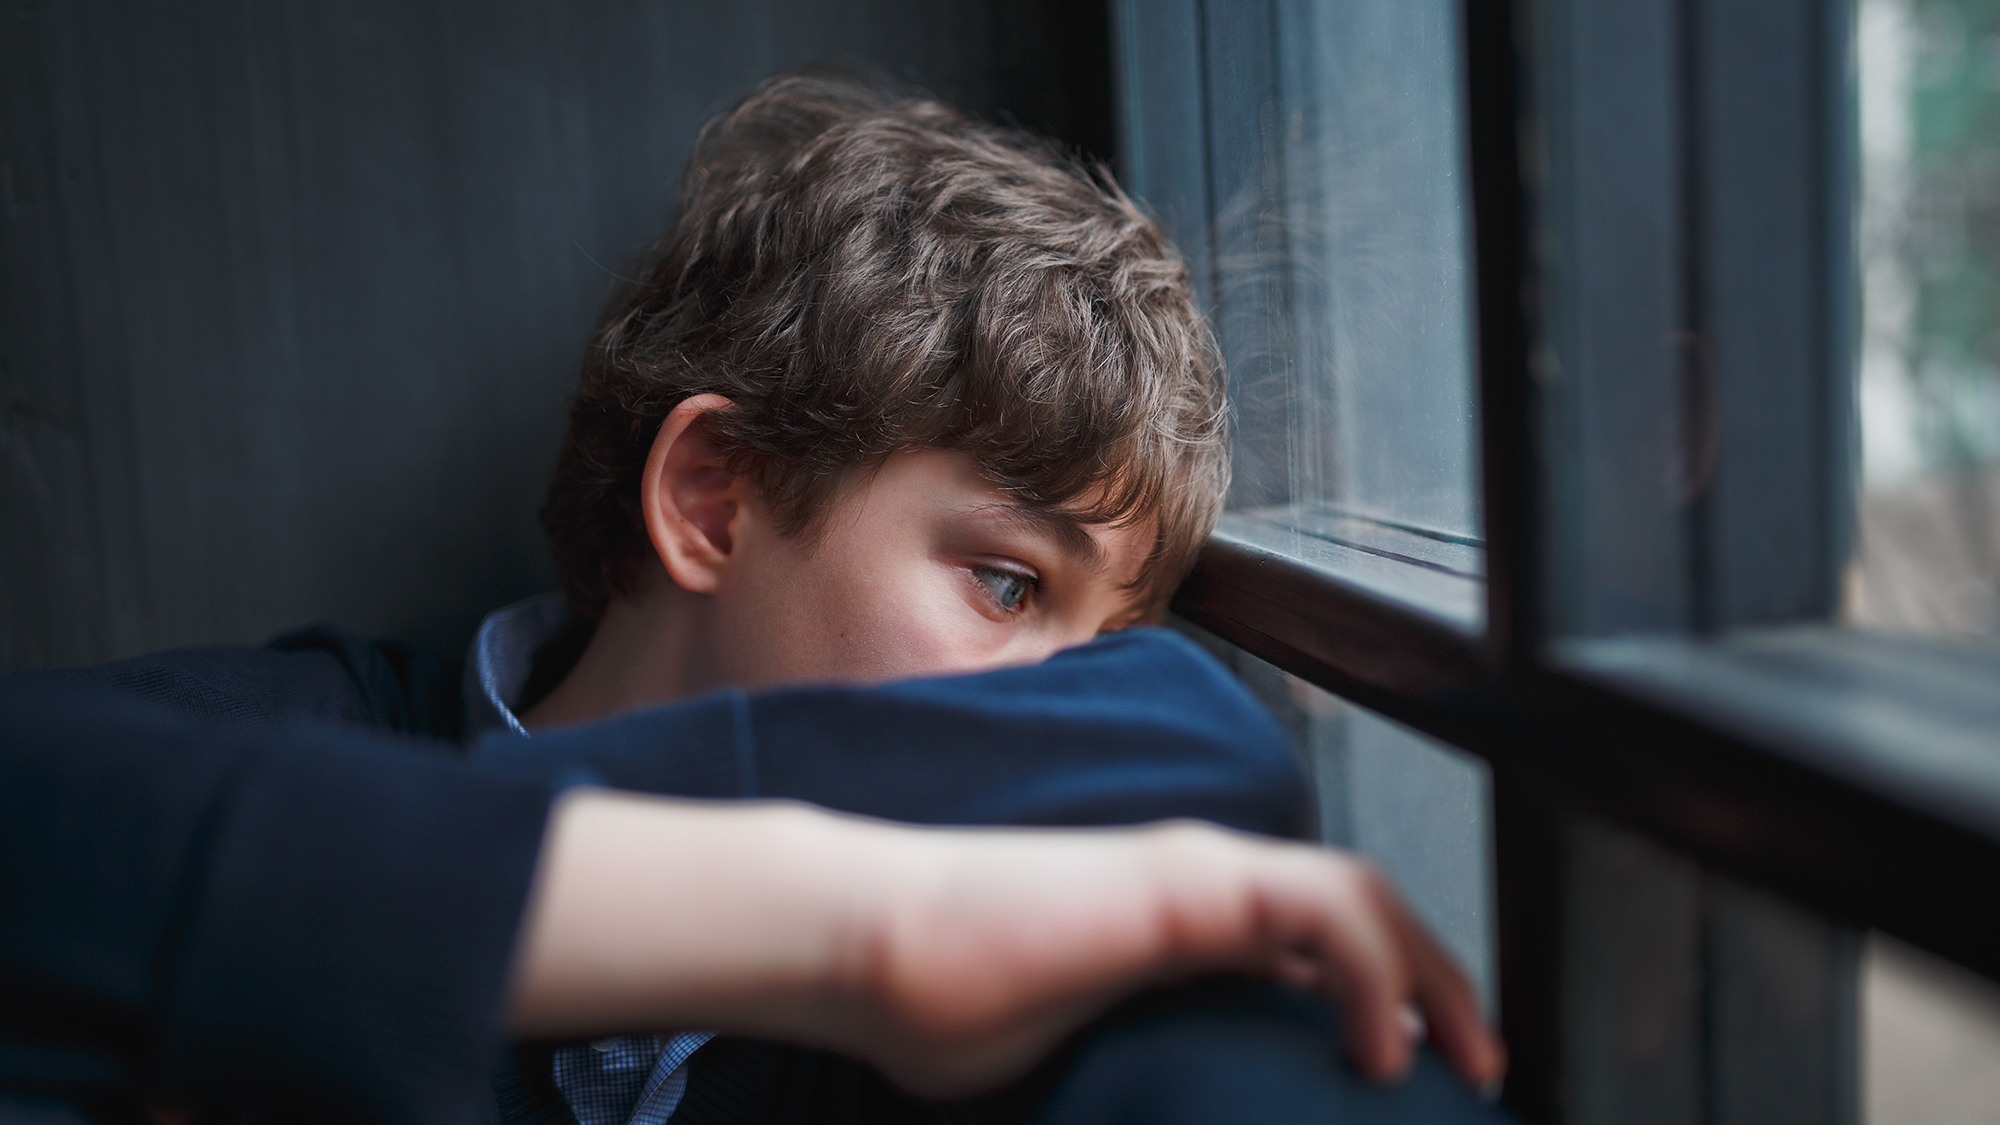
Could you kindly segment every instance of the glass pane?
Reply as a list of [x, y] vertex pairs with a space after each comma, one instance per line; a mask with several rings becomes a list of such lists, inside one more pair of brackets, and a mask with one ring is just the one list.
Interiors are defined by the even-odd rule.
[[[1125, 179], [1187, 254], [1230, 369], [1235, 421], [1235, 479], [1225, 532], [1334, 570], [1381, 594], [1471, 629], [1481, 618], [1474, 389], [1457, 8], [1456, 0], [1275, 0], [1267, 6], [1126, 0], [1120, 7]], [[1383, 568], [1426, 571], [1438, 581], [1410, 584]]]
[[1861, 182], [1860, 246], [1863, 305], [1859, 397], [1862, 461], [1856, 570], [1847, 598], [1849, 617], [1857, 623], [1941, 635], [2000, 637], [2000, 4], [1990, 0], [1859, 0], [1857, 16]]
[[1322, 841], [1367, 856], [1388, 874], [1419, 915], [1469, 973], [1489, 1013], [1496, 1011], [1490, 777], [1484, 762], [1322, 690], [1182, 621], [1175, 625], [1227, 663], [1290, 730], [1317, 791]]
[[1988, 1125], [2000, 1117], [2000, 986], [1878, 933], [1869, 936], [1862, 967], [1862, 1098], [1866, 1125]]
[[1474, 488], [1474, 424], [1456, 10], [1453, 0], [1299, 0], [1281, 5], [1280, 49], [1287, 132], [1285, 161], [1294, 309], [1295, 378], [1289, 492], [1294, 503], [1321, 504], [1418, 528], [1476, 539], [1479, 529]]

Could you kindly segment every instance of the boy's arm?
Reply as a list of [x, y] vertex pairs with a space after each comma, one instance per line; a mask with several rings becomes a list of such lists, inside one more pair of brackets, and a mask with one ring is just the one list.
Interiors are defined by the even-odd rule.
[[[1264, 835], [1312, 836], [1313, 808], [1294, 750], [1266, 710], [1207, 655], [1175, 634], [1149, 629], [1120, 633], [1033, 666], [864, 689], [827, 688], [727, 694], [584, 727], [539, 733], [533, 738], [491, 737], [474, 752], [481, 761], [561, 772], [621, 788], [702, 797], [787, 797], [894, 820], [939, 824], [1113, 825], [1193, 816]], [[1476, 1084], [1486, 1072], [1467, 1042], [1489, 1043], [1466, 990], [1457, 990], [1463, 1006], [1441, 1001], [1435, 1037], [1450, 1059]], [[1361, 987], [1397, 986], [1393, 976], [1354, 981]], [[1352, 916], [1364, 925], [1380, 911], [1364, 904]], [[1316, 851], [1333, 864], [1352, 861]]]
[[243, 729], [198, 722], [70, 677], [30, 673], [0, 678], [0, 1081], [12, 1092], [107, 1106], [142, 1096], [166, 1105], [183, 1098], [350, 1107], [369, 1120], [454, 1121], [484, 1114], [514, 941], [555, 787], [545, 778], [472, 770], [455, 757], [411, 751], [424, 744], [329, 728]]
[[908, 1090], [939, 1097], [981, 1092], [1021, 1074], [1071, 1031], [1138, 987], [1224, 970], [1286, 980], [1340, 1003], [1350, 1055], [1365, 1074], [1397, 1077], [1412, 1057], [1408, 1011], [1423, 1010], [1439, 1048], [1475, 1085], [1497, 1076], [1501, 1059], [1464, 977], [1374, 870], [1341, 852], [1232, 834], [1189, 821], [1118, 831], [913, 830], [781, 804], [693, 804], [581, 789], [564, 797], [554, 820], [518, 966], [513, 1025], [528, 1036], [590, 1034], [609, 1020], [626, 1030], [697, 1026], [836, 1049], [874, 1063]]
[[[642, 791], [696, 797], [786, 797], [890, 819], [937, 824], [1102, 825], [1194, 816], [1248, 831], [1301, 838], [1314, 836], [1312, 800], [1289, 743], [1259, 704], [1204, 652], [1164, 630], [1135, 628], [1029, 667], [867, 688], [811, 688], [717, 695], [529, 739], [492, 735], [478, 749], [488, 762]], [[174, 650], [93, 668], [33, 674], [43, 683], [130, 695], [191, 718], [256, 728], [315, 721], [451, 739], [459, 725], [457, 664], [327, 628], [297, 632], [262, 648], [217, 647]]]
[[542, 773], [562, 773], [618, 788], [689, 797], [801, 799], [841, 811], [916, 823], [964, 825], [1113, 825], [1191, 816], [1259, 834], [1299, 838], [1315, 836], [1312, 794], [1289, 741], [1273, 719], [1236, 680], [1197, 647], [1164, 629], [1134, 629], [1061, 653], [1039, 665], [868, 688], [807, 688], [725, 693], [594, 724], [538, 733], [535, 737], [489, 736], [474, 751], [481, 762]]
[[71, 682], [82, 688], [105, 687], [190, 718], [239, 727], [265, 727], [294, 723], [317, 723], [364, 727], [432, 738], [456, 745], [464, 727], [462, 664], [395, 641], [370, 641], [333, 626], [317, 625], [285, 634], [262, 646], [199, 646], [157, 652], [97, 666], [36, 673], [47, 683]]
[[[1469, 994], [1373, 880], [1324, 851], [1249, 841], [1205, 828], [1039, 837], [894, 829], [797, 809], [690, 809], [637, 797], [582, 794], [568, 801], [543, 854], [547, 782], [424, 754], [350, 731], [235, 732], [26, 676], [0, 680], [0, 975], [10, 999], [0, 1017], [0, 1070], [10, 1091], [87, 1100], [315, 1102], [393, 1121], [453, 1121], [482, 1113], [520, 910], [539, 853], [545, 868], [519, 963], [513, 1017], [520, 1029], [605, 1031], [689, 1021], [770, 1033], [859, 1051], [921, 1090], [958, 1091], [1006, 1076], [1122, 991], [1162, 976], [1220, 967], [1263, 969], [1346, 996], [1360, 1017], [1354, 1037], [1364, 1063], [1391, 1067], [1405, 1050], [1393, 1018], [1402, 998], [1432, 1005], [1434, 1024], [1478, 1030]], [[814, 826], [803, 841], [770, 832], [771, 815]], [[1467, 1061], [1492, 1065], [1492, 1044], [1474, 1034]]]

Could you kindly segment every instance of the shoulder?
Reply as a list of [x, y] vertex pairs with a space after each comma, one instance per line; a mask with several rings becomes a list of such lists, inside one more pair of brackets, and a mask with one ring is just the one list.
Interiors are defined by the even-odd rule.
[[331, 723], [455, 740], [464, 726], [459, 663], [397, 642], [368, 640], [335, 626], [319, 625], [286, 634], [263, 646], [202, 646], [168, 650], [88, 668], [16, 673], [9, 677], [19, 685], [40, 681], [50, 688], [107, 689], [197, 720], [235, 726], [272, 726], [295, 723]]

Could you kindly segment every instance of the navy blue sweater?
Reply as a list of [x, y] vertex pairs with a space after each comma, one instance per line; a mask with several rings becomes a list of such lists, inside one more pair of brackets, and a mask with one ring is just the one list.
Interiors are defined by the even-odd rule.
[[58, 1097], [111, 1114], [140, 1102], [257, 1105], [412, 1122], [483, 1121], [494, 1112], [487, 1077], [497, 1052], [507, 963], [552, 793], [577, 781], [696, 797], [785, 797], [902, 821], [967, 824], [1113, 824], [1192, 815], [1253, 831], [1305, 838], [1313, 829], [1309, 795], [1284, 734], [1235, 681], [1191, 644], [1160, 630], [1130, 630], [1028, 668], [863, 689], [797, 689], [717, 695], [527, 739], [495, 735], [461, 749], [455, 665], [317, 629], [262, 649], [194, 648], [93, 669], [0, 676], [0, 1091]]

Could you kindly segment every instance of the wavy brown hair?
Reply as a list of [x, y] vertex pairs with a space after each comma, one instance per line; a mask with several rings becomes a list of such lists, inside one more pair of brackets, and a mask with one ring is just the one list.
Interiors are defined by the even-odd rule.
[[1028, 133], [975, 121], [933, 99], [847, 78], [792, 74], [768, 80], [702, 130], [682, 179], [679, 217], [608, 307], [586, 356], [564, 445], [542, 514], [562, 586], [575, 612], [596, 619], [613, 599], [632, 591], [650, 550], [639, 508], [639, 482], [654, 436], [673, 407], [693, 394], [718, 393], [735, 405], [713, 416], [714, 433], [737, 471], [749, 474], [786, 534], [813, 536], [843, 482], [902, 448], [941, 448], [968, 453], [995, 485], [1021, 502], [1064, 511], [1087, 523], [1157, 522], [1154, 548], [1133, 587], [1135, 598], [1156, 605], [1181, 580], [1215, 521], [1227, 482], [1220, 366], [1179, 255], [1101, 166], [1086, 166]]

